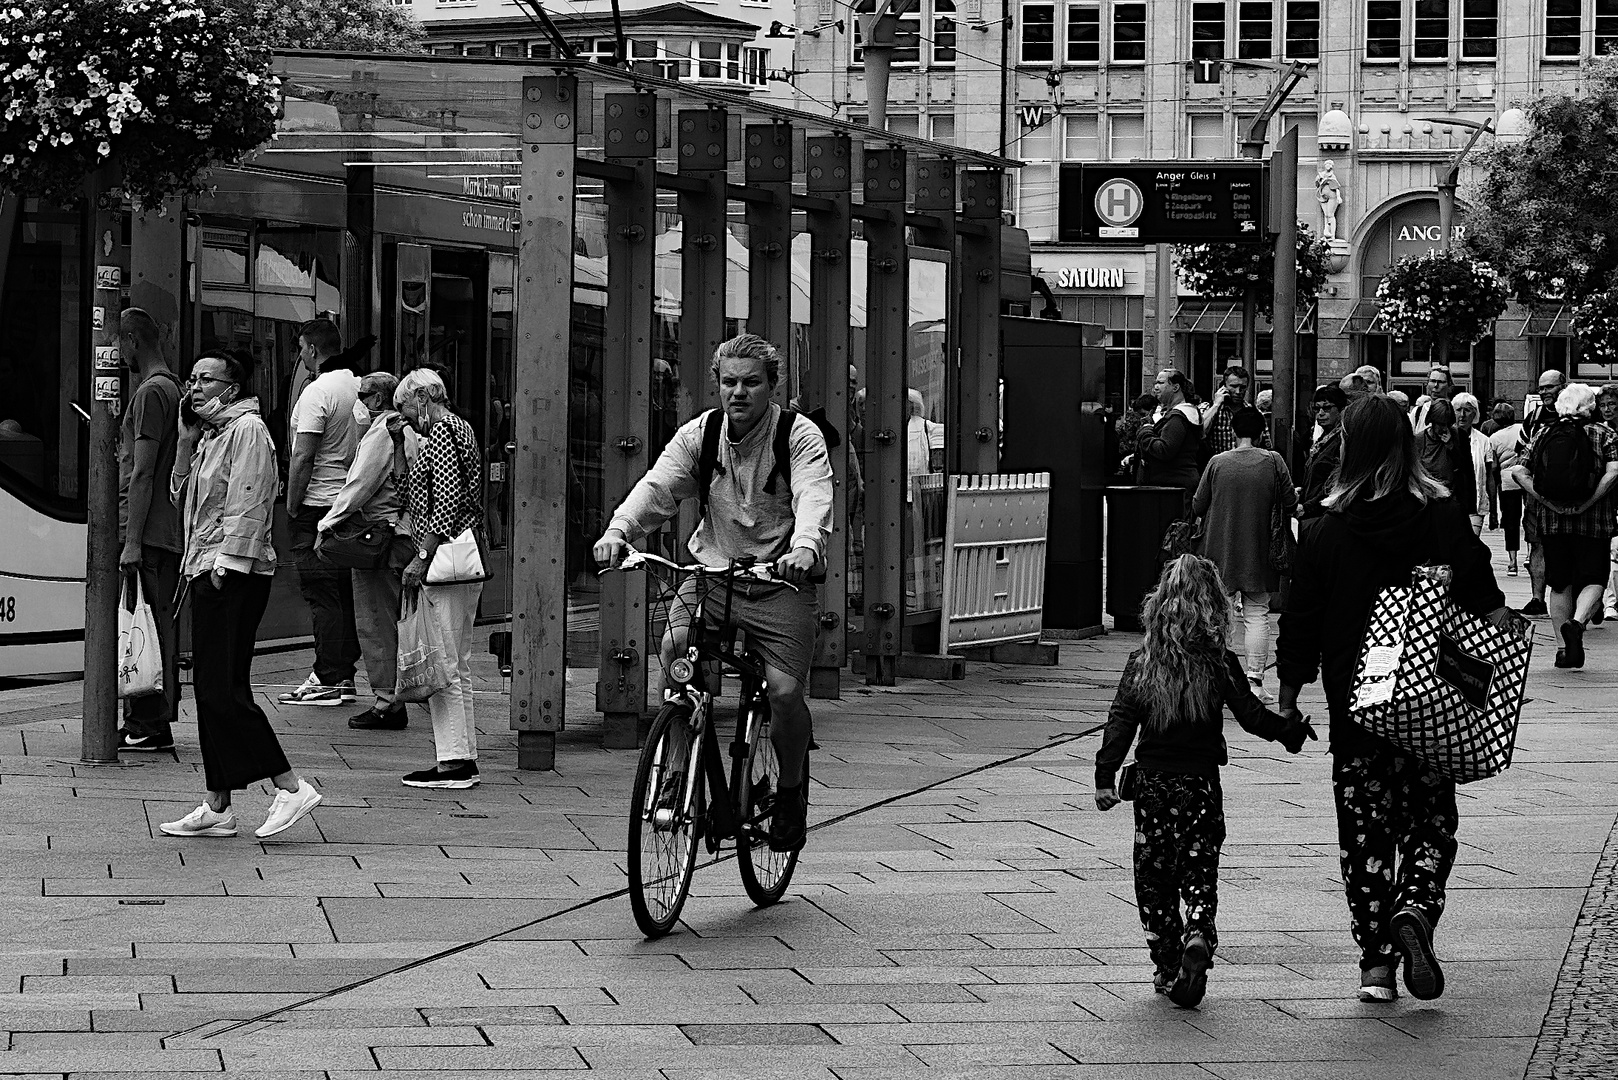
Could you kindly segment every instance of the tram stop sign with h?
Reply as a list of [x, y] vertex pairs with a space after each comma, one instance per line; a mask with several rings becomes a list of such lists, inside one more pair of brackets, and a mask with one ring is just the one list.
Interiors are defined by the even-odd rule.
[[1263, 162], [1167, 162], [1152, 164], [1064, 165], [1059, 179], [1059, 241], [1134, 244], [1234, 242], [1266, 242], [1264, 163]]

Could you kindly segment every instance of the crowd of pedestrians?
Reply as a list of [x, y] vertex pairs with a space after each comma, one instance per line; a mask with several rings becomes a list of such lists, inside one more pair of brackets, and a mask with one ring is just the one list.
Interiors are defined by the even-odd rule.
[[183, 382], [165, 362], [162, 328], [147, 311], [133, 307], [120, 313], [119, 350], [136, 383], [120, 424], [120, 568], [138, 581], [159, 627], [164, 673], [162, 693], [126, 698], [119, 749], [133, 753], [171, 750], [179, 687], [177, 625], [181, 609], [190, 611], [193, 679], [206, 794], [198, 809], [159, 828], [170, 836], [235, 836], [232, 794], [268, 780], [276, 792], [258, 837], [284, 832], [320, 804], [321, 794], [294, 771], [253, 691], [250, 666], [278, 562], [273, 536], [274, 510], [284, 491], [291, 553], [313, 628], [314, 669], [300, 686], [278, 696], [281, 706], [333, 707], [357, 702], [356, 671], [364, 663], [373, 701], [347, 721], [355, 729], [399, 729], [409, 722], [397, 685], [398, 627], [406, 598], [425, 606], [446, 644], [448, 685], [426, 697], [437, 745], [436, 765], [401, 778], [407, 787], [466, 788], [478, 783], [470, 666], [472, 625], [487, 567], [472, 559], [472, 571], [441, 571], [440, 548], [473, 543], [483, 515], [481, 451], [469, 425], [452, 411], [444, 382], [432, 369], [418, 368], [400, 380], [388, 372], [356, 373], [364, 349], [344, 350], [336, 323], [321, 317], [304, 324], [297, 335], [299, 368], [289, 388], [286, 479], [258, 397], [255, 359], [242, 350], [208, 352], [196, 359]]

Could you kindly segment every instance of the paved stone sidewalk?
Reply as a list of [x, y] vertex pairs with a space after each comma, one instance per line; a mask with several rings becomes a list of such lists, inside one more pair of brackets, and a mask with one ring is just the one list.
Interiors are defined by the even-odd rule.
[[[1614, 1076], [1618, 1067], [1587, 1021], [1612, 1020], [1611, 861], [1600, 863], [1618, 812], [1617, 626], [1591, 630], [1585, 671], [1555, 671], [1541, 648], [1513, 769], [1462, 791], [1462, 847], [1438, 944], [1451, 988], [1439, 1002], [1362, 1006], [1338, 872], [1327, 755], [1319, 743], [1295, 759], [1228, 724], [1233, 760], [1224, 777], [1230, 831], [1221, 873], [1221, 949], [1203, 1009], [1184, 1013], [1155, 995], [1132, 899], [1128, 809], [1097, 814], [1090, 797], [1095, 736], [1132, 639], [1120, 636], [1066, 645], [1055, 670], [973, 665], [968, 681], [873, 691], [848, 681], [842, 702], [818, 703], [813, 822], [837, 821], [814, 832], [788, 899], [770, 910], [751, 909], [729, 860], [700, 867], [681, 930], [654, 944], [641, 941], [622, 895], [626, 797], [635, 754], [600, 750], [590, 724], [566, 733], [555, 774], [517, 773], [497, 678], [482, 672], [483, 786], [463, 793], [405, 790], [397, 777], [432, 758], [425, 714], [400, 733], [350, 732], [345, 710], [285, 709], [272, 714], [293, 761], [327, 796], [311, 820], [266, 843], [252, 840], [268, 793], [240, 795], [241, 838], [175, 841], [154, 828], [195, 804], [201, 783], [194, 724], [180, 725], [178, 753], [117, 770], [79, 767], [75, 686], [0, 693], [0, 1024], [0, 1075], [89, 1076], [218, 1073], [340, 1078], [366, 1076], [831, 1077], [1328, 1078]], [[302, 679], [306, 654], [261, 657], [265, 690]], [[589, 676], [580, 673], [571, 716], [586, 716]]]

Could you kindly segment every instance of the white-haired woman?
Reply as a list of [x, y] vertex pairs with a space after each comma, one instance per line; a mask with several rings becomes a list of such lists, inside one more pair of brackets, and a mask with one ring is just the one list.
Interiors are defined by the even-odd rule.
[[1545, 561], [1545, 582], [1550, 591], [1548, 608], [1559, 646], [1554, 660], [1557, 667], [1581, 668], [1584, 662], [1583, 633], [1599, 606], [1609, 573], [1611, 539], [1616, 531], [1612, 490], [1618, 479], [1618, 435], [1597, 420], [1597, 392], [1585, 383], [1569, 383], [1556, 399], [1557, 420], [1536, 429], [1524, 460], [1515, 467], [1515, 476], [1529, 503], [1529, 511]]
[[353, 418], [363, 433], [344, 485], [329, 511], [319, 522], [315, 553], [321, 556], [338, 532], [347, 533], [375, 525], [388, 527], [393, 536], [378, 565], [363, 566], [347, 563], [351, 570], [356, 627], [374, 704], [348, 721], [354, 729], [400, 729], [407, 725], [405, 704], [396, 701], [397, 661], [397, 634], [402, 586], [402, 570], [415, 556], [410, 519], [405, 507], [403, 485], [409, 461], [415, 458], [417, 437], [394, 408], [393, 399], [399, 380], [390, 372], [375, 372], [361, 378]]
[[425, 582], [439, 547], [482, 523], [482, 461], [477, 438], [469, 424], [451, 411], [443, 382], [434, 371], [418, 368], [404, 375], [394, 394], [394, 403], [404, 420], [422, 437], [419, 449], [407, 475], [407, 501], [417, 555], [401, 572], [404, 591], [419, 590], [420, 600], [429, 607], [456, 662], [451, 684], [428, 699], [436, 748], [437, 766], [405, 775], [402, 783], [411, 787], [465, 789], [479, 783], [471, 666], [471, 634], [483, 582], [429, 584]]
[[1487, 465], [1490, 457], [1488, 439], [1477, 426], [1481, 416], [1480, 402], [1472, 393], [1464, 392], [1455, 395], [1450, 402], [1455, 414], [1453, 433], [1456, 464], [1452, 495], [1468, 512], [1475, 535], [1481, 534], [1484, 518], [1489, 506]]

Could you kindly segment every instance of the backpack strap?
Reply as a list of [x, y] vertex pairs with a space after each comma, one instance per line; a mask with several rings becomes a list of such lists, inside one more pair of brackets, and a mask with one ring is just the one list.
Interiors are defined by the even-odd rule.
[[699, 503], [702, 516], [706, 517], [712, 480], [715, 473], [724, 474], [725, 470], [719, 460], [719, 445], [722, 432], [724, 413], [715, 407], [704, 414], [702, 443], [699, 454], [698, 467]]
[[792, 409], [782, 409], [772, 442], [773, 466], [764, 486], [764, 491], [773, 496], [776, 492], [776, 480], [779, 475], [790, 487], [791, 475], [790, 450], [790, 436], [792, 427], [799, 413]]

